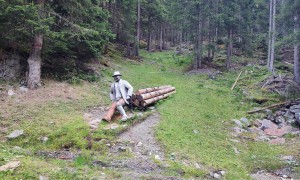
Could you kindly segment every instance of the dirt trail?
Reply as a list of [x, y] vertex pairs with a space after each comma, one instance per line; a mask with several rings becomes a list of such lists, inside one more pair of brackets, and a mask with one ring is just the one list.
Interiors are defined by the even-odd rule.
[[[116, 156], [121, 153], [128, 152], [132, 154], [132, 157], [122, 158], [124, 159], [113, 160], [111, 163], [111, 167], [118, 170], [122, 175], [122, 179], [149, 179], [159, 179], [163, 180], [170, 179], [174, 180], [176, 179], [180, 179], [182, 178], [171, 176], [167, 176], [166, 167], [168, 166], [165, 161], [165, 156], [160, 146], [155, 139], [154, 132], [154, 128], [160, 120], [159, 113], [154, 113], [141, 123], [137, 124], [121, 134], [119, 136], [117, 143], [111, 147], [111, 155]], [[159, 162], [158, 164], [153, 161]]]

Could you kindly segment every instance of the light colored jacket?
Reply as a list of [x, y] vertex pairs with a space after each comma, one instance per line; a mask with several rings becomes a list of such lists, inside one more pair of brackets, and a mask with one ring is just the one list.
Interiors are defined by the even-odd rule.
[[[133, 87], [125, 80], [120, 79], [119, 84], [119, 86], [121, 94], [122, 97], [127, 104], [129, 104], [129, 103], [126, 98], [128, 96], [132, 96], [133, 91]], [[110, 97], [112, 101], [115, 101], [116, 99], [116, 95], [115, 82], [111, 84], [110, 93]]]

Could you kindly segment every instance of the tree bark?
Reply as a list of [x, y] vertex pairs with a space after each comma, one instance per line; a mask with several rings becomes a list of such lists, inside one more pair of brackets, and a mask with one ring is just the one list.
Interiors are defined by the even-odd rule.
[[151, 28], [152, 27], [148, 26], [148, 38], [147, 42], [148, 40], [147, 47], [147, 51], [151, 51], [151, 45], [152, 41], [151, 32]]
[[274, 71], [273, 64], [274, 64], [275, 48], [275, 36], [276, 28], [275, 24], [276, 10], [276, 0], [273, 0], [273, 10], [272, 14], [273, 12], [272, 21], [273, 21], [272, 24], [272, 37], [271, 52], [270, 67], [269, 71], [272, 72]]
[[[294, 47], [294, 75], [296, 83], [300, 85], [300, 81], [299, 66], [299, 46], [297, 42], [295, 42]], [[296, 33], [299, 29], [298, 20], [298, 16], [296, 12], [294, 15], [294, 32]]]
[[[41, 86], [41, 64], [42, 60], [41, 56], [41, 52], [43, 44], [43, 34], [37, 34], [34, 36], [34, 40], [31, 52], [29, 57], [27, 61], [29, 66], [29, 70], [28, 74], [27, 85], [29, 89], [35, 89]], [[40, 19], [43, 18], [43, 11], [45, 0], [36, 0], [35, 2], [38, 7], [39, 5], [38, 14], [39, 12], [39, 17]]]
[[140, 0], [138, 0], [137, 3], [137, 21], [136, 34], [137, 32], [136, 37], [135, 53], [135, 56], [138, 57], [139, 57], [139, 51], [140, 35]]
[[269, 72], [273, 72], [274, 70], [273, 64], [274, 64], [275, 45], [275, 32], [276, 28], [275, 24], [276, 10], [276, 0], [270, 0], [270, 11], [269, 28], [269, 37], [268, 60], [268, 70]]
[[267, 67], [269, 71], [270, 64], [271, 50], [271, 40], [272, 24], [272, 13], [273, 7], [272, 9], [273, 4], [273, 0], [269, 0], [269, 26], [268, 41], [268, 52]]
[[162, 51], [163, 49], [163, 29], [162, 31], [163, 27], [162, 29], [162, 23], [160, 24], [159, 33], [159, 50]]
[[227, 53], [226, 64], [226, 68], [229, 69], [231, 64], [232, 46], [233, 48], [232, 41], [232, 30], [230, 27], [228, 31], [228, 36], [227, 49]]

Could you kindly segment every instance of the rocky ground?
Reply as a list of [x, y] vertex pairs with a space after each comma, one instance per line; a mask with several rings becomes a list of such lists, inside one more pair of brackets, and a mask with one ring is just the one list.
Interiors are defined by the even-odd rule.
[[[170, 179], [182, 179], [179, 177], [171, 176], [167, 175], [168, 173], [166, 169], [168, 165], [165, 161], [164, 153], [159, 144], [155, 139], [154, 131], [154, 127], [159, 123], [160, 119], [159, 114], [153, 110], [153, 114], [151, 115], [143, 121], [131, 127], [124, 132], [119, 134], [118, 138], [115, 143], [107, 144], [111, 149], [107, 157], [113, 161], [107, 163], [100, 160], [95, 161], [92, 163], [96, 166], [100, 166], [104, 168], [108, 168], [116, 171], [122, 175], [122, 179], [159, 179], [163, 180]], [[84, 115], [85, 119], [89, 122], [91, 129], [92, 130], [98, 127], [98, 125], [101, 121], [100, 117], [104, 115], [106, 109], [102, 108], [97, 108], [92, 110]], [[111, 123], [104, 127], [105, 130], [120, 128], [127, 125], [121, 125], [117, 123]]]
[[[238, 138], [246, 139], [252, 141], [260, 141], [267, 142], [273, 145], [282, 145], [288, 147], [290, 143], [300, 143], [300, 131], [299, 127], [300, 113], [300, 102], [293, 102], [284, 105], [276, 110], [273, 111], [269, 109], [267, 109], [257, 115], [262, 117], [260, 119], [250, 120], [244, 117], [238, 120], [237, 119], [233, 119], [236, 126], [232, 128], [232, 136]], [[281, 156], [280, 159], [290, 166], [289, 167], [269, 172], [261, 170], [250, 175], [255, 180], [275, 179], [296, 179], [300, 176], [299, 172], [295, 172], [294, 167], [298, 167], [300, 163], [297, 159], [298, 154], [295, 156]], [[234, 149], [235, 153], [239, 153], [239, 149]], [[293, 137], [292, 139], [288, 137]]]

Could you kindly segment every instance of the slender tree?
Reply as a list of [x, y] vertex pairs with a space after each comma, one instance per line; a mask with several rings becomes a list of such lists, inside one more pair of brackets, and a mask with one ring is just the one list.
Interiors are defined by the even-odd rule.
[[273, 64], [274, 64], [275, 46], [275, 38], [276, 28], [275, 24], [276, 20], [275, 21], [276, 11], [276, 0], [270, 0], [270, 9], [269, 26], [269, 40], [268, 57], [268, 64], [267, 62], [269, 72], [273, 72], [274, 70]]

